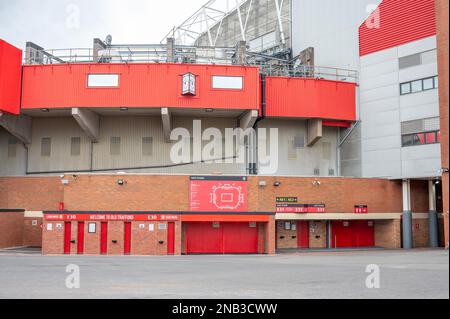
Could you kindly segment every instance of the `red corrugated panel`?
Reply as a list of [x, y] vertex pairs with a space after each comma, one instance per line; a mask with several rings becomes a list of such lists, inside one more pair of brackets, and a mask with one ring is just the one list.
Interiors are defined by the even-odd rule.
[[[436, 35], [435, 0], [383, 0], [376, 11], [360, 27], [359, 33], [360, 41], [360, 56], [362, 56], [424, 38]], [[379, 21], [379, 26], [374, 22]]]
[[356, 84], [344, 82], [303, 78], [266, 77], [266, 113], [267, 117], [317, 118], [335, 120], [356, 121]]
[[19, 49], [0, 39], [0, 111], [13, 114], [20, 114], [20, 101], [21, 79], [21, 67], [22, 51]]
[[[67, 64], [63, 65], [24, 66], [22, 105], [23, 109], [42, 108], [97, 107], [173, 107], [196, 108], [239, 109], [259, 109], [259, 75], [258, 68], [252, 67], [176, 64]], [[120, 74], [119, 88], [87, 88], [87, 74]], [[212, 89], [212, 79], [213, 75], [234, 76], [244, 76], [244, 90], [222, 90]], [[197, 96], [182, 96], [182, 75], [190, 71], [197, 76]]]

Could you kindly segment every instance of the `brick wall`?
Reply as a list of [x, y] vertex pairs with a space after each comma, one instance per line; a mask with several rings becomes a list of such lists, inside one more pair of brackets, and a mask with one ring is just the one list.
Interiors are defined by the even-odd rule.
[[310, 248], [313, 249], [323, 248], [327, 248], [327, 222], [325, 221], [313, 221], [309, 223], [310, 233]]
[[0, 212], [0, 248], [5, 248], [18, 247], [22, 246], [23, 240], [24, 212], [8, 212]]
[[[42, 252], [44, 255], [55, 254], [62, 254], [64, 250], [64, 222], [45, 221], [44, 219], [43, 226]], [[50, 230], [49, 225], [51, 225], [51, 229]]]
[[[441, 159], [443, 168], [449, 168], [449, 0], [436, 0], [437, 43], [438, 64], [439, 84], [439, 92], [441, 135]], [[443, 203], [444, 221], [445, 245], [448, 249], [449, 243], [449, 172], [443, 174], [442, 180], [443, 182]]]
[[385, 248], [392, 249], [396, 249], [401, 248], [401, 220], [381, 220], [379, 221], [375, 221], [375, 246]]
[[[70, 184], [63, 186], [59, 177], [26, 177], [0, 178], [0, 207], [18, 207], [33, 211], [52, 210], [57, 210], [60, 202], [64, 202], [66, 210], [93, 211], [189, 211], [189, 176], [147, 176], [129, 175], [87, 176], [83, 175], [76, 178], [68, 177]], [[248, 184], [248, 211], [275, 212], [275, 200], [277, 196], [290, 196], [299, 197], [300, 203], [326, 203], [328, 213], [353, 213], [354, 205], [368, 204], [370, 212], [402, 212], [401, 189], [401, 182], [380, 179], [320, 178], [321, 186], [313, 186], [314, 178], [280, 177], [250, 177]], [[417, 192], [413, 191], [426, 199], [426, 190], [419, 187]], [[420, 198], [416, 211], [420, 211], [426, 206]], [[117, 185], [117, 179], [124, 179], [127, 183], [122, 186]], [[267, 187], [259, 187], [259, 181], [266, 181]], [[273, 186], [275, 181], [282, 182], [280, 187]]]
[[277, 228], [276, 232], [277, 242], [277, 248], [280, 249], [294, 249], [298, 247], [297, 230], [293, 230], [291, 229], [287, 230], [285, 226], [285, 223], [287, 222], [291, 224], [297, 222], [293, 221], [293, 222], [288, 221], [277, 221]]
[[413, 219], [412, 226], [413, 224], [413, 247], [416, 248], [422, 248], [429, 247], [429, 220], [427, 219]]
[[32, 247], [42, 247], [42, 218], [40, 217], [32, 218], [34, 217], [25, 217], [23, 225], [23, 246]]

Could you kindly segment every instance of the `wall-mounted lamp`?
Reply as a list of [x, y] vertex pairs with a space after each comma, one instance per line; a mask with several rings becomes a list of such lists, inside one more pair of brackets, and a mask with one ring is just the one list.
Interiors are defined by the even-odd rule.
[[259, 181], [259, 187], [266, 187], [267, 186], [267, 182], [265, 181]]
[[276, 182], [275, 181], [273, 185], [275, 186], [273, 187], [280, 187], [281, 186], [281, 182], [277, 181]]
[[320, 186], [321, 184], [321, 182], [320, 181], [316, 179], [317, 180], [314, 180], [312, 184], [314, 185], [312, 186]]
[[126, 181], [122, 179], [119, 179], [117, 182], [118, 185], [121, 186], [125, 185], [126, 183]]
[[45, 113], [49, 113], [51, 111], [47, 108], [43, 108], [42, 107], [41, 112]]

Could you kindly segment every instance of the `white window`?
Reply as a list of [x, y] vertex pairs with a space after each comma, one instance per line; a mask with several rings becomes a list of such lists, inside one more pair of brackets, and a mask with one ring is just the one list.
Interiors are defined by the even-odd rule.
[[419, 92], [423, 90], [422, 81], [423, 80], [416, 80], [418, 81], [413, 81], [411, 84], [411, 92], [416, 93], [414, 92]]
[[212, 79], [212, 85], [213, 89], [235, 89], [242, 90], [243, 88], [243, 77], [235, 76], [213, 76]]
[[88, 87], [118, 87], [119, 85], [119, 75], [117, 74], [88, 74]]

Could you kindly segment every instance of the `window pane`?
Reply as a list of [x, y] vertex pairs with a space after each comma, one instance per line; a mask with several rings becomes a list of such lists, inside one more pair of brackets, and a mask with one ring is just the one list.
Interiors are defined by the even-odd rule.
[[413, 137], [414, 141], [414, 145], [424, 145], [425, 143], [425, 134], [423, 133], [417, 133], [419, 134], [414, 134]]
[[437, 133], [437, 142], [440, 143], [441, 141], [441, 133], [439, 130]]
[[437, 132], [431, 132], [433, 133], [428, 133], [424, 134], [426, 135], [426, 144], [433, 144], [437, 142], [436, 133]]
[[413, 135], [406, 135], [402, 136], [402, 145], [403, 147], [412, 146], [414, 145], [413, 140]]
[[440, 78], [436, 77], [434, 79], [434, 84], [435, 88], [439, 88], [439, 79]]
[[119, 75], [117, 74], [89, 74], [88, 77], [88, 87], [118, 87], [119, 85]]
[[411, 83], [405, 83], [401, 84], [401, 93], [402, 95], [411, 93]]
[[429, 90], [434, 88], [434, 79], [432, 78], [428, 78], [430, 79], [424, 79], [423, 82], [423, 90]]
[[422, 80], [418, 80], [411, 83], [411, 91], [412, 93], [419, 92], [423, 90], [422, 84]]
[[243, 78], [241, 77], [221, 76], [213, 76], [212, 81], [212, 87], [215, 89], [243, 89]]

